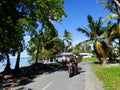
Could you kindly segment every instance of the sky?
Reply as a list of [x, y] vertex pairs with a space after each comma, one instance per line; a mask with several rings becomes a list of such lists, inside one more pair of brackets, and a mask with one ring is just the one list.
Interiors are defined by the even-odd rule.
[[76, 30], [79, 27], [87, 27], [88, 25], [87, 16], [90, 15], [92, 16], [94, 20], [97, 20], [97, 18], [103, 16], [101, 17], [105, 17], [105, 16], [107, 12], [105, 12], [104, 7], [102, 4], [96, 2], [96, 0], [64, 0], [64, 9], [67, 15], [66, 19], [64, 16], [63, 19], [62, 23], [54, 23], [55, 26], [58, 31], [59, 36], [62, 38], [61, 36], [65, 33], [64, 32], [65, 28], [66, 30], [72, 33], [73, 45], [77, 44], [78, 43], [88, 39], [85, 35], [81, 33]]

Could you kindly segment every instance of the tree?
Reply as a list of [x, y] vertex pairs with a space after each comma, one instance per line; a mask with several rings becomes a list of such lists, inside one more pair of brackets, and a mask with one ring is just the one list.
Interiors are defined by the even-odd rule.
[[78, 45], [74, 45], [76, 46], [72, 47], [74, 53], [76, 53], [83, 52], [81, 47]]
[[0, 35], [1, 33], [0, 38], [0, 51], [1, 53], [6, 55], [7, 59], [7, 64], [4, 71], [8, 71], [12, 70], [10, 68], [10, 61], [9, 54], [16, 55], [14, 54], [18, 51], [18, 47], [21, 47], [23, 39], [23, 34], [24, 32], [22, 28], [18, 25], [19, 23], [18, 24], [19, 19], [23, 17], [22, 14], [23, 16], [22, 12], [19, 12], [19, 2], [20, 4], [19, 0], [14, 1], [10, 1], [4, 0], [0, 2], [0, 11], [1, 9], [0, 16], [1, 16], [0, 19]]
[[[9, 54], [13, 54], [14, 55], [18, 52], [17, 60], [15, 68], [18, 70], [17, 68], [19, 68], [20, 54], [22, 50], [23, 52], [24, 47], [23, 36], [24, 36], [26, 31], [28, 31], [31, 35], [35, 34], [35, 31], [38, 26], [39, 21], [41, 24], [42, 22], [42, 27], [44, 28], [48, 27], [46, 26], [51, 24], [48, 23], [52, 20], [56, 21], [60, 21], [62, 20], [62, 16], [66, 16], [66, 15], [63, 8], [62, 4], [64, 3], [63, 0], [57, 1], [59, 0], [35, 0], [37, 1], [33, 0], [14, 0], [10, 1], [6, 0], [2, 0], [0, 3], [0, 11], [1, 9], [0, 16], [0, 35], [1, 33], [0, 39], [1, 37], [0, 44], [0, 52], [1, 54], [5, 54], [7, 56], [7, 60], [8, 62], [5, 70], [10, 70], [10, 63]], [[39, 35], [40, 37], [40, 34]]]
[[120, 22], [119, 24], [120, 20], [120, 1], [118, 0], [108, 0], [106, 3], [105, 1], [101, 3], [106, 7], [104, 8], [107, 8], [111, 13], [107, 15], [107, 19], [111, 19], [110, 20], [114, 18], [117, 20], [117, 24], [114, 24], [114, 27], [112, 28], [111, 29], [110, 35], [111, 34], [110, 38], [113, 40], [118, 39], [119, 43], [118, 41], [119, 45], [119, 55], [120, 53], [120, 27], [119, 29], [120, 25]]
[[[55, 54], [56, 53], [61, 51], [62, 49], [63, 44], [62, 46], [63, 43], [62, 40], [57, 37], [58, 36], [55, 37], [51, 36], [51, 33], [47, 31], [43, 31], [42, 34], [40, 41], [40, 45], [39, 43], [40, 49], [39, 47], [40, 51], [38, 54], [38, 60], [42, 60], [45, 59], [45, 58]], [[37, 42], [36, 44], [37, 41], [35, 40], [39, 40], [37, 38], [39, 37], [32, 37], [29, 42], [29, 45], [27, 49], [29, 55], [32, 56], [33, 60], [34, 60], [37, 53]], [[36, 62], [38, 62], [37, 60]]]
[[65, 46], [64, 52], [69, 50], [69, 49], [72, 44], [72, 34], [66, 30], [65, 29], [63, 37], [63, 41]]
[[86, 33], [84, 34], [90, 38], [90, 39], [85, 41], [85, 42], [92, 41], [92, 43], [95, 45], [93, 46], [97, 56], [98, 56], [98, 58], [101, 62], [100, 58], [102, 57], [103, 61], [102, 62], [104, 65], [106, 62], [106, 53], [107, 55], [106, 50], [103, 44], [101, 43], [103, 42], [100, 36], [102, 35], [107, 28], [106, 27], [102, 27], [102, 22], [101, 18], [102, 20], [101, 16], [97, 21], [94, 21], [92, 17], [89, 15], [88, 14], [88, 18], [89, 28], [80, 28], [80, 27], [76, 29], [79, 31], [83, 33]]
[[[39, 23], [40, 21], [42, 29], [40, 30], [43, 30], [45, 28], [53, 32], [54, 32], [54, 34], [51, 35], [55, 36], [56, 35], [55, 32], [54, 31], [55, 31], [53, 26], [51, 22], [52, 21], [62, 21], [62, 17], [67, 15], [65, 13], [63, 7], [64, 6], [62, 6], [64, 2], [63, 0], [58, 0], [60, 1], [56, 0], [52, 1], [54, 0], [38, 0], [34, 3], [35, 9], [34, 11], [38, 21]], [[40, 41], [39, 43], [40, 40], [38, 40], [38, 45], [36, 59], [37, 62], [37, 59], [39, 51], [39, 47], [40, 43], [39, 45]], [[38, 36], [41, 37], [39, 32]], [[53, 29], [53, 31], [51, 30]]]

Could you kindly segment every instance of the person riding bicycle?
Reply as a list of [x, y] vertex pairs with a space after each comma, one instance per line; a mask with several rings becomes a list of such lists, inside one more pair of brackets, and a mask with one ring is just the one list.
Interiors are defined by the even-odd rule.
[[[68, 63], [73, 62], [74, 64], [73, 63], [74, 70], [74, 74], [77, 74], [77, 63], [78, 63], [77, 59], [74, 55], [70, 55], [70, 59], [69, 59]], [[68, 65], [68, 70], [69, 68], [69, 63]]]

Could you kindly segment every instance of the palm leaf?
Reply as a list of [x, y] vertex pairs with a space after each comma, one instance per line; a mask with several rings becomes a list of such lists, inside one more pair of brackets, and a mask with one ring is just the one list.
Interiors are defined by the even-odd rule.
[[120, 17], [116, 14], [108, 14], [106, 17], [107, 20], [116, 19]]
[[91, 44], [93, 42], [91, 41], [93, 40], [90, 39], [86, 40], [82, 42], [81, 42], [77, 45], [87, 44]]
[[77, 28], [77, 31], [81, 32], [87, 36], [88, 37], [90, 37], [90, 30], [86, 28], [79, 28], [81, 27]]
[[114, 24], [110, 23], [112, 24], [109, 24], [105, 27], [101, 29], [102, 33], [100, 36], [100, 38], [104, 39], [108, 37], [109, 37], [111, 31], [113, 30]]
[[89, 14], [87, 17], [88, 23], [90, 23], [94, 20], [93, 19]]
[[104, 8], [108, 8], [111, 12], [115, 12], [115, 10], [116, 10], [110, 2], [101, 2], [101, 4], [102, 4], [106, 7]]

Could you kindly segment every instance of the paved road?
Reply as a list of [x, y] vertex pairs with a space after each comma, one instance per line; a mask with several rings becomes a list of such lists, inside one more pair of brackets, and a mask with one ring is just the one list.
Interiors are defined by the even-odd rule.
[[67, 69], [64, 68], [63, 70], [63, 68], [52, 73], [46, 73], [42, 75], [35, 79], [34, 80], [33, 82], [23, 86], [17, 87], [11, 90], [103, 90], [101, 82], [99, 81], [93, 72], [93, 71], [90, 65], [92, 63], [90, 62], [83, 62], [78, 65], [79, 69], [79, 73], [71, 78], [69, 78]]

